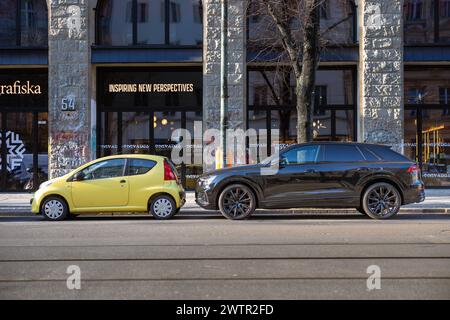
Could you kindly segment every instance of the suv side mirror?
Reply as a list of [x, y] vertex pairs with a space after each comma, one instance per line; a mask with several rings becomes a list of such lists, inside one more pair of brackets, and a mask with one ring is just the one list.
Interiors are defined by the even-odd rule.
[[280, 155], [279, 166], [282, 167], [286, 166], [288, 163], [286, 157], [282, 155]]

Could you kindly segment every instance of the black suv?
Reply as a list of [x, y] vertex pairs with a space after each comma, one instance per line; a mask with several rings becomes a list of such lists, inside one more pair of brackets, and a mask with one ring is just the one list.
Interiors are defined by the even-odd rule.
[[281, 151], [279, 155], [272, 156], [258, 164], [242, 166], [217, 170], [203, 175], [198, 179], [196, 187], [196, 203], [206, 209], [220, 210], [223, 215], [230, 219], [243, 219], [249, 217], [257, 208], [268, 209], [283, 209], [305, 207], [348, 208], [352, 207], [374, 219], [387, 219], [397, 214], [401, 205], [424, 201], [425, 197], [424, 187], [417, 164], [386, 146], [360, 143], [315, 142], [291, 146]]

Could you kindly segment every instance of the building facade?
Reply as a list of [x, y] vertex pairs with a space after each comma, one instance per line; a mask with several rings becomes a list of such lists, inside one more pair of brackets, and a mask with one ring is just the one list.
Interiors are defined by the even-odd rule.
[[[202, 122], [202, 130], [220, 127], [221, 115], [221, 0], [2, 0], [0, 4], [0, 118], [1, 152], [0, 191], [32, 190], [49, 177], [59, 176], [94, 158], [119, 153], [151, 153], [169, 156], [176, 142], [171, 139], [173, 130], [184, 128], [194, 131], [194, 123]], [[425, 183], [430, 187], [450, 187], [450, 0], [326, 0], [320, 8], [322, 48], [315, 90], [314, 135], [315, 140], [358, 141], [388, 144], [421, 164]], [[226, 121], [228, 128], [264, 130], [269, 138], [273, 129], [280, 131], [280, 146], [296, 143], [296, 114], [293, 75], [287, 64], [277, 63], [277, 50], [268, 50], [268, 38], [272, 49], [277, 45], [276, 29], [255, 1], [249, 4], [240, 0], [227, 0], [228, 14], [226, 39], [227, 107]], [[201, 172], [210, 168], [200, 163], [179, 165], [183, 182], [189, 189]], [[203, 144], [193, 139], [190, 146], [201, 150]]]

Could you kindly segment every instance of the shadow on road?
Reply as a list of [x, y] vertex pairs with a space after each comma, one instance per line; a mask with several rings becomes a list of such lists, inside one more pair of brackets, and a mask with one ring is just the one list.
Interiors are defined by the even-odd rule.
[[[342, 213], [333, 214], [331, 213], [318, 213], [296, 214], [258, 213], [253, 215], [248, 219], [241, 222], [250, 221], [287, 220], [315, 220], [354, 221], [381, 221], [371, 219], [362, 214]], [[134, 214], [129, 215], [87, 215], [70, 218], [65, 222], [118, 221], [156, 221], [151, 215]], [[450, 215], [439, 213], [400, 213], [395, 218], [384, 220], [384, 222], [401, 220], [405, 221], [412, 220], [420, 220], [424, 221], [431, 220], [450, 220]], [[174, 221], [199, 220], [227, 220], [220, 213], [204, 211], [206, 212], [185, 213], [181, 213], [177, 215], [170, 220], [164, 222]], [[21, 222], [32, 221], [36, 222], [40, 221], [45, 222], [49, 222], [41, 216], [6, 216], [0, 217], [0, 222]], [[232, 223], [240, 223], [241, 221], [235, 221]]]

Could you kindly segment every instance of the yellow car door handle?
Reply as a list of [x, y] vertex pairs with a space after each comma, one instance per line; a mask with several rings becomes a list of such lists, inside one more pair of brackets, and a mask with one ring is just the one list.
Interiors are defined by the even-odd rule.
[[121, 180], [120, 183], [126, 183], [126, 180]]

